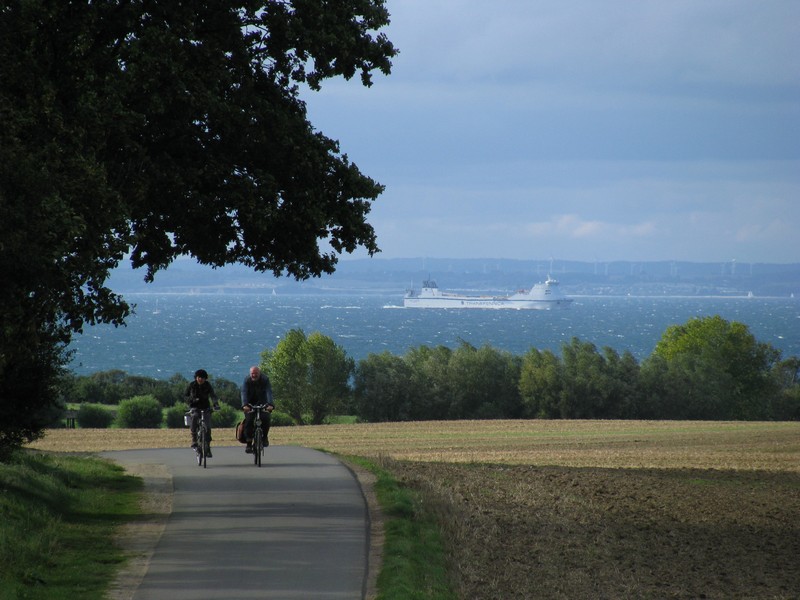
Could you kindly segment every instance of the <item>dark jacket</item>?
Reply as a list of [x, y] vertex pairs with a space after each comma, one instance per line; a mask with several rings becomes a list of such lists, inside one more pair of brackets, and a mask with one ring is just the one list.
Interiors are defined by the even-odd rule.
[[211, 385], [208, 381], [204, 381], [202, 384], [198, 384], [197, 381], [191, 381], [188, 386], [185, 393], [185, 398], [190, 408], [196, 408], [202, 410], [207, 410], [211, 408], [211, 401], [213, 398], [214, 404], [218, 404], [218, 399]]
[[271, 384], [269, 378], [262, 372], [259, 378], [254, 382], [249, 376], [244, 381], [241, 388], [241, 396], [242, 406], [265, 404], [274, 405]]

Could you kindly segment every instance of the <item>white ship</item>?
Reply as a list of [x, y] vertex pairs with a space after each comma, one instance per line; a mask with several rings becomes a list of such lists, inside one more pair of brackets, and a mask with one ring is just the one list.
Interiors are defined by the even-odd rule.
[[535, 309], [544, 310], [569, 307], [573, 300], [563, 295], [556, 280], [548, 276], [545, 282], [536, 284], [528, 290], [521, 290], [511, 295], [505, 296], [474, 296], [441, 291], [434, 280], [425, 280], [420, 291], [412, 289], [406, 292], [403, 302], [404, 307], [413, 308], [449, 308], [516, 309]]

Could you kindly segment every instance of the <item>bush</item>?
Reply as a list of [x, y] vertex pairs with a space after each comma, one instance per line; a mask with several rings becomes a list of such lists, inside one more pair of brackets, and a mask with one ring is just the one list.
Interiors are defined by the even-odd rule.
[[276, 410], [272, 412], [271, 419], [271, 426], [292, 426], [296, 425], [295, 421], [289, 414], [282, 412]]
[[82, 403], [77, 413], [76, 419], [78, 424], [81, 428], [108, 428], [114, 420], [114, 414], [109, 410], [98, 404], [86, 403]]
[[230, 427], [234, 427], [239, 420], [241, 420], [241, 411], [233, 408], [227, 404], [221, 404], [221, 407], [219, 411], [215, 411], [212, 416], [212, 427], [221, 428]]
[[161, 425], [163, 418], [161, 405], [153, 395], [145, 395], [143, 396], [138, 396], [125, 400], [120, 403], [116, 421], [119, 427], [124, 428], [157, 428]]
[[187, 406], [185, 402], [177, 401], [174, 405], [165, 411], [165, 419], [167, 428], [185, 428], [184, 416], [187, 411]]

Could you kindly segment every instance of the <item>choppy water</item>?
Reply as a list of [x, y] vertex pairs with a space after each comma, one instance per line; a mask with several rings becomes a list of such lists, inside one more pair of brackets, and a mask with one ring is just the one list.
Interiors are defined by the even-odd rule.
[[186, 295], [128, 294], [125, 299], [138, 306], [127, 327], [98, 326], [76, 337], [71, 347], [75, 352], [71, 368], [79, 375], [114, 369], [164, 379], [178, 372], [188, 378], [197, 368], [205, 368], [213, 375], [238, 382], [266, 348], [273, 348], [288, 330], [295, 328], [328, 335], [356, 360], [385, 351], [400, 355], [420, 345], [457, 347], [462, 340], [479, 347], [485, 344], [521, 355], [532, 347], [560, 352], [561, 344], [575, 337], [601, 348], [608, 345], [621, 353], [629, 349], [639, 361], [649, 356], [667, 326], [686, 323], [690, 318], [716, 315], [746, 324], [759, 341], [769, 343], [783, 352], [783, 357], [800, 356], [800, 301], [795, 299], [741, 298], [693, 298], [577, 297], [570, 309], [549, 311], [404, 309], [399, 296], [357, 295], [330, 295], [263, 296], [254, 294]]

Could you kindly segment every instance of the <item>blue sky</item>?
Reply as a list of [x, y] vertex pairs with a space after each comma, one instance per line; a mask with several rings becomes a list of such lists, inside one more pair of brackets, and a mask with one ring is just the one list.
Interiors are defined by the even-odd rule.
[[376, 76], [372, 88], [363, 88], [357, 80], [325, 82], [321, 93], [304, 94], [312, 124], [340, 144], [343, 152], [367, 174], [387, 187], [370, 214], [384, 258], [410, 257], [598, 260], [668, 260], [800, 263], [800, 3], [796, 0], [672, 0], [666, 1], [564, 0], [388, 0], [393, 22], [385, 32], [400, 50], [390, 77]]

